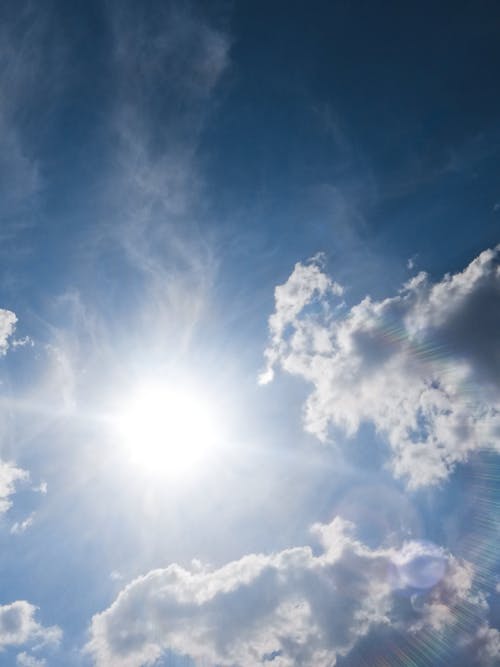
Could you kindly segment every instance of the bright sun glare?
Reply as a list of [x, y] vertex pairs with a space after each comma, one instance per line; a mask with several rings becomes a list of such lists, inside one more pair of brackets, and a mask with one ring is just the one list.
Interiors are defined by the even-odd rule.
[[118, 436], [125, 447], [132, 463], [151, 473], [157, 473], [177, 476], [185, 473], [200, 465], [212, 451], [220, 434], [215, 413], [210, 401], [201, 393], [186, 387], [176, 387], [156, 382], [149, 382], [136, 390], [131, 397], [123, 402], [120, 414], [116, 421]]

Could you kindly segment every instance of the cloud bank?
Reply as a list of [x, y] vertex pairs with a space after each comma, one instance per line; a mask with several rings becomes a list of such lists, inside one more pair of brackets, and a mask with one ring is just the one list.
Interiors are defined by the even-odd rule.
[[[465, 604], [479, 618], [483, 618], [487, 610], [485, 598], [473, 592], [473, 568], [436, 546], [419, 542], [409, 542], [397, 549], [371, 549], [355, 538], [353, 524], [337, 517], [329, 524], [317, 524], [311, 529], [322, 546], [318, 555], [308, 546], [291, 548], [272, 555], [251, 554], [217, 569], [205, 568], [196, 562], [190, 571], [174, 564], [164, 569], [153, 570], [126, 586], [107, 610], [93, 617], [88, 648], [98, 666], [137, 667], [153, 663], [167, 650], [191, 657], [196, 663], [234, 667], [250, 667], [270, 663], [278, 667], [301, 665], [332, 667], [339, 656], [346, 655], [360, 638], [382, 626], [417, 635], [422, 632], [440, 632], [455, 623], [458, 610]], [[483, 651], [484, 645], [475, 626], [471, 632]]]
[[337, 434], [354, 436], [363, 422], [371, 423], [389, 444], [391, 452], [390, 464], [395, 476], [406, 478], [411, 488], [438, 483], [446, 478], [457, 463], [466, 461], [471, 453], [480, 449], [497, 447], [500, 430], [500, 349], [497, 338], [500, 327], [500, 272], [497, 247], [483, 252], [463, 271], [433, 284], [423, 271], [406, 283], [396, 296], [379, 301], [367, 297], [349, 309], [339, 300], [343, 290], [322, 271], [320, 257], [305, 264], [298, 263], [286, 283], [275, 289], [275, 311], [269, 319], [270, 342], [265, 354], [268, 365], [259, 380], [264, 384], [272, 380], [276, 367], [304, 379], [313, 387], [304, 409], [305, 429], [325, 442]]

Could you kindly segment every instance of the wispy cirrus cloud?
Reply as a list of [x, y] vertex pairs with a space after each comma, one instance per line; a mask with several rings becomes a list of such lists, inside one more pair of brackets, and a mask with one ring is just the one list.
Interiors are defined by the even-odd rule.
[[497, 248], [482, 252], [465, 270], [433, 284], [423, 272], [409, 281], [396, 296], [378, 302], [367, 297], [347, 311], [339, 301], [342, 289], [324, 273], [315, 258], [308, 264], [298, 264], [285, 284], [275, 288], [276, 311], [269, 319], [270, 343], [266, 351], [267, 367], [261, 376], [261, 382], [270, 382], [276, 367], [307, 380], [313, 388], [304, 409], [305, 428], [323, 441], [330, 439], [331, 428], [353, 437], [363, 421], [371, 422], [386, 439], [391, 449], [391, 468], [396, 476], [407, 478], [410, 488], [434, 484], [446, 478], [457, 463], [465, 461], [472, 452], [497, 446], [500, 427], [500, 359], [497, 339], [500, 326], [500, 273]]
[[[95, 325], [94, 349], [113, 337], [108, 309], [112, 307], [114, 317], [124, 317], [131, 342], [147, 339], [149, 349], [160, 355], [168, 339], [182, 349], [207, 311], [218, 267], [218, 258], [212, 230], [206, 222], [203, 172], [197, 152], [201, 136], [216, 102], [217, 86], [229, 65], [230, 37], [200, 7], [172, 2], [154, 4], [147, 9], [134, 3], [111, 2], [106, 5], [106, 19], [110, 37], [109, 85], [112, 95], [104, 120], [107, 141], [100, 184], [99, 212], [96, 222], [85, 237], [79, 257], [81, 270], [78, 289], [73, 291], [88, 313], [87, 327]], [[125, 299], [128, 305], [126, 311], [116, 312]], [[104, 280], [117, 299], [101, 287]]]
[[[42, 130], [50, 112], [52, 98], [60, 90], [65, 60], [62, 56], [61, 46], [63, 41], [60, 34], [52, 33], [51, 39], [46, 39], [56, 22], [51, 22], [53, 16], [47, 7], [41, 8], [35, 3], [24, 0], [14, 6], [5, 4], [0, 11], [0, 195], [2, 202], [0, 239], [4, 244], [19, 232], [33, 225], [36, 199], [43, 185], [43, 170], [33, 134], [33, 124], [38, 121], [38, 136]], [[9, 253], [19, 252], [20, 243], [15, 246], [9, 245]]]
[[[114, 203], [122, 213], [111, 222], [119, 241], [126, 249], [129, 257], [144, 271], [154, 273], [173, 260], [189, 262], [190, 245], [200, 254], [208, 238], [196, 224], [202, 186], [202, 179], [196, 153], [201, 133], [213, 107], [215, 87], [228, 67], [230, 41], [229, 36], [192, 7], [182, 7], [175, 3], [161, 4], [150, 13], [133, 4], [112, 3], [109, 17], [112, 29], [116, 91], [116, 100], [111, 119], [111, 129], [115, 138], [115, 168], [111, 186], [115, 194]], [[196, 233], [206, 237], [197, 240]]]
[[29, 10], [27, 6], [15, 17], [7, 16], [0, 30], [0, 91], [2, 92], [0, 106], [0, 175], [2, 203], [2, 237], [12, 232], [14, 219], [19, 224], [19, 214], [26, 210], [26, 205], [39, 186], [39, 173], [36, 161], [23, 144], [22, 128], [19, 123], [18, 114], [36, 77], [36, 51], [33, 47], [33, 40], [36, 30], [33, 23], [25, 32], [20, 29], [23, 19], [29, 23]]
[[17, 521], [11, 526], [10, 533], [14, 535], [21, 535], [32, 526], [35, 517], [35, 513], [33, 513], [21, 521]]

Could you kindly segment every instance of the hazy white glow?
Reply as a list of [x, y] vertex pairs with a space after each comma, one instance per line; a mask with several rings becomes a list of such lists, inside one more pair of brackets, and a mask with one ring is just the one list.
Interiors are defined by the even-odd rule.
[[176, 387], [155, 382], [150, 382], [137, 389], [129, 399], [124, 401], [116, 423], [119, 437], [126, 449], [132, 463], [152, 473], [179, 475], [199, 465], [213, 451], [220, 433], [215, 413], [207, 397], [191, 388], [180, 386]]

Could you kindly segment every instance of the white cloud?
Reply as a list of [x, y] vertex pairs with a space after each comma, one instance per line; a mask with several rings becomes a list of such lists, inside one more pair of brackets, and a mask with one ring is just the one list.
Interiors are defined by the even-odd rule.
[[500, 661], [500, 632], [497, 628], [492, 628], [485, 624], [480, 627], [474, 638], [473, 643], [476, 644], [475, 651], [478, 655], [482, 665], [498, 665]]
[[216, 87], [228, 66], [230, 41], [225, 31], [203, 13], [203, 9], [190, 4], [158, 3], [148, 11], [135, 3], [111, 2], [106, 5], [112, 42], [113, 92], [114, 105], [109, 122], [109, 133], [112, 140], [112, 171], [104, 178], [106, 207], [94, 230], [92, 261], [99, 265], [101, 251], [107, 258], [111, 247], [113, 255], [120, 251], [128, 265], [144, 279], [144, 295], [134, 315], [133, 325], [145, 331], [158, 331], [158, 348], [165, 350], [165, 334], [176, 337], [175, 345], [183, 344], [206, 311], [218, 264], [213, 247], [213, 230], [198, 224], [200, 217], [205, 216], [204, 185], [197, 149], [202, 131], [213, 108]]
[[19, 667], [46, 667], [47, 663], [46, 659], [42, 658], [36, 658], [32, 656], [25, 652], [20, 652], [16, 657], [16, 665]]
[[15, 486], [17, 482], [29, 479], [29, 475], [27, 471], [17, 467], [11, 462], [0, 461], [0, 514], [6, 512], [12, 505], [10, 498], [15, 492]]
[[12, 346], [13, 348], [29, 346], [34, 348], [34, 341], [29, 336], [25, 336], [19, 339], [14, 339], [12, 342]]
[[[299, 263], [295, 265], [294, 270], [285, 284], [275, 287], [275, 311], [268, 321], [271, 334], [271, 344], [266, 351], [266, 356], [268, 363], [267, 368], [261, 375], [259, 379], [261, 384], [265, 384], [272, 380], [274, 376], [273, 368], [278, 362], [286, 348], [285, 343], [287, 329], [307, 306], [318, 305], [322, 314], [327, 314], [329, 307], [328, 301], [321, 301], [328, 295], [342, 295], [344, 289], [328, 277], [321, 270], [322, 255], [317, 255], [306, 265]], [[316, 352], [328, 351], [329, 347], [328, 336], [324, 336], [322, 331], [318, 329], [313, 335], [312, 343]]]
[[[116, 104], [111, 125], [117, 140], [115, 160], [120, 169], [114, 171], [113, 194], [119, 193], [118, 206], [124, 209], [118, 235], [123, 234], [125, 224], [129, 234], [135, 233], [127, 248], [132, 257], [144, 250], [144, 231], [154, 234], [149, 251], [164, 237], [158, 236], [162, 226], [168, 225], [168, 235], [173, 234], [172, 223], [187, 210], [191, 211], [200, 185], [195, 153], [200, 134], [211, 106], [210, 102], [215, 87], [229, 63], [229, 40], [225, 33], [213, 26], [192, 8], [162, 3], [149, 13], [134, 4], [110, 3], [110, 21], [113, 39], [116, 93]], [[169, 104], [163, 102], [168, 94]]]
[[407, 267], [409, 270], [413, 270], [415, 268], [417, 261], [418, 254], [415, 254], [407, 260]]
[[15, 522], [11, 527], [10, 532], [12, 534], [19, 535], [25, 532], [33, 523], [35, 514], [33, 513], [24, 520], [19, 522]]
[[298, 264], [286, 283], [276, 288], [276, 311], [269, 319], [270, 343], [266, 351], [267, 367], [261, 377], [262, 382], [271, 381], [276, 366], [307, 380], [313, 388], [305, 406], [305, 428], [325, 442], [331, 437], [332, 428], [354, 437], [362, 421], [371, 422], [386, 439], [392, 451], [391, 466], [396, 476], [407, 478], [410, 487], [433, 484], [447, 477], [457, 462], [465, 461], [472, 451], [497, 446], [500, 429], [500, 348], [497, 341], [500, 328], [500, 273], [497, 248], [482, 252], [463, 272], [446, 276], [434, 285], [423, 272], [410, 280], [396, 296], [379, 301], [366, 298], [346, 312], [331, 303], [342, 291], [322, 270], [315, 260], [306, 265]]
[[[347, 654], [358, 640], [376, 627], [391, 626], [410, 633], [439, 632], [454, 622], [456, 609], [465, 603], [482, 615], [485, 601], [472, 595], [472, 568], [439, 548], [425, 543], [410, 542], [397, 549], [371, 549], [355, 539], [352, 524], [337, 517], [329, 525], [318, 524], [312, 528], [323, 548], [317, 556], [309, 546], [291, 548], [272, 555], [249, 554], [216, 570], [193, 565], [191, 571], [176, 565], [152, 571], [127, 585], [107, 610], [92, 617], [90, 650], [99, 667], [137, 667], [155, 662], [166, 649], [189, 656], [198, 663], [237, 667], [251, 667], [271, 662], [277, 666], [310, 665], [332, 667], [338, 656]], [[419, 595], [419, 604], [415, 603], [406, 590]]]
[[5, 354], [9, 346], [9, 338], [14, 332], [17, 319], [16, 315], [11, 311], [3, 309], [0, 309], [0, 354]]
[[26, 601], [20, 600], [7, 605], [0, 606], [0, 649], [12, 646], [19, 646], [31, 642], [36, 642], [38, 647], [44, 646], [49, 644], [58, 645], [61, 639], [62, 633], [58, 626], [45, 627], [38, 622], [35, 617], [38, 608]]
[[[12, 505], [10, 498], [14, 493], [16, 483], [29, 478], [28, 472], [18, 467], [13, 463], [0, 460], [0, 514], [5, 513]], [[14, 333], [17, 320], [15, 313], [4, 309], [0, 309], [0, 355], [4, 355], [9, 347], [9, 337]]]

